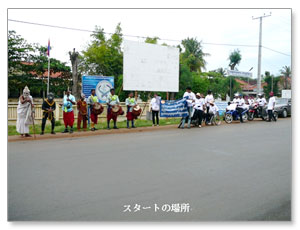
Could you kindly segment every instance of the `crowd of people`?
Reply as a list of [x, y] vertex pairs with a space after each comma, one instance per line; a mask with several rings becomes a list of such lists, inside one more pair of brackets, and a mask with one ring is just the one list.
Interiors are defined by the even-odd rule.
[[[207, 94], [204, 98], [204, 95], [199, 93], [193, 94], [191, 87], [187, 87], [185, 92], [183, 98], [187, 99], [187, 107], [188, 115], [186, 119], [182, 119], [180, 124], [179, 124], [178, 128], [184, 129], [186, 121], [187, 123], [187, 128], [191, 128], [191, 123], [192, 117], [198, 121], [198, 127], [200, 128], [202, 127], [202, 123], [205, 119], [206, 124], [210, 124], [210, 120], [211, 116], [217, 116], [219, 109], [216, 104], [211, 90], [208, 90]], [[252, 96], [249, 97], [245, 96], [243, 98], [242, 94], [236, 93], [232, 102], [228, 102], [227, 110], [231, 104], [236, 104], [236, 109], [239, 115], [240, 121], [242, 123], [244, 123], [242, 114], [244, 110], [249, 110], [249, 108], [257, 102], [259, 110], [261, 114], [267, 105], [268, 119], [270, 123], [272, 118], [276, 122], [276, 118], [273, 112], [275, 108], [275, 98], [273, 92], [270, 92], [269, 97], [270, 96], [268, 103], [263, 94], [258, 94], [258, 98], [256, 99]]]
[[[77, 131], [87, 130], [88, 117], [91, 120], [90, 127], [91, 132], [97, 130], [95, 126], [98, 122], [98, 115], [102, 113], [104, 108], [99, 102], [99, 99], [96, 94], [95, 89], [91, 89], [91, 94], [88, 98], [82, 93], [79, 100], [76, 102], [75, 97], [72, 95], [70, 90], [67, 90], [62, 103], [59, 104], [63, 111], [63, 119], [65, 128], [63, 133], [73, 133], [73, 126], [75, 120], [73, 106], [77, 104]], [[187, 129], [191, 127], [192, 116], [198, 120], [198, 127], [201, 128], [203, 120], [210, 125], [210, 118], [218, 113], [219, 109], [216, 104], [211, 90], [208, 90], [206, 97], [199, 93], [193, 94], [191, 87], [187, 87], [183, 97], [186, 99], [188, 116], [180, 121], [179, 128], [184, 129], [187, 122]], [[26, 86], [23, 91], [23, 94], [20, 96], [17, 109], [17, 123], [16, 128], [18, 133], [25, 137], [30, 137], [29, 130], [29, 125], [33, 124], [34, 120], [34, 103], [28, 87]], [[259, 104], [260, 111], [267, 105], [270, 122], [272, 117], [276, 121], [273, 112], [275, 105], [275, 97], [271, 91], [268, 103], [261, 93], [258, 95], [258, 99], [255, 100], [253, 96], [249, 98], [243, 98], [241, 94], [234, 94], [235, 98], [228, 104], [233, 103], [237, 105], [237, 110], [240, 115], [240, 123], [244, 122], [240, 113], [255, 103]], [[55, 119], [54, 112], [57, 108], [53, 93], [49, 93], [43, 102], [42, 106], [43, 114], [40, 134], [43, 135], [45, 131], [45, 126], [48, 119], [51, 123], [51, 134], [55, 134]], [[115, 94], [115, 90], [112, 88], [107, 100], [107, 129], [110, 129], [110, 121], [113, 120], [113, 129], [118, 129], [117, 124], [117, 117], [124, 114], [120, 102], [119, 97]], [[127, 128], [136, 128], [134, 121], [141, 113], [141, 109], [138, 104], [131, 91], [125, 101], [127, 109], [126, 115], [127, 121]], [[152, 118], [153, 126], [159, 126], [160, 97], [156, 93], [150, 102], [149, 110], [152, 114]]]
[[[88, 117], [91, 121], [90, 127], [92, 132], [98, 129], [94, 126], [98, 123], [98, 115], [102, 113], [104, 108], [99, 102], [99, 99], [96, 94], [95, 89], [91, 89], [91, 94], [88, 98], [82, 93], [79, 100], [76, 103], [75, 97], [72, 95], [70, 90], [67, 90], [62, 102], [58, 105], [62, 108], [63, 114], [63, 119], [65, 128], [63, 133], [73, 133], [74, 129], [73, 129], [75, 118], [73, 106], [77, 104], [77, 109], [78, 113], [77, 118], [77, 131], [85, 130], [86, 132], [87, 128]], [[31, 97], [29, 88], [26, 86], [23, 91], [23, 93], [19, 98], [17, 110], [17, 121], [16, 128], [17, 132], [21, 134], [22, 137], [30, 137], [29, 131], [29, 127], [34, 121], [34, 117], [35, 109], [32, 96]], [[106, 103], [107, 105], [107, 129], [110, 129], [110, 121], [113, 120], [113, 129], [118, 129], [117, 124], [117, 117], [124, 114], [121, 106], [119, 98], [115, 93], [114, 89], [112, 87]], [[48, 119], [51, 123], [51, 134], [56, 134], [54, 130], [55, 126], [55, 119], [54, 112], [57, 108], [53, 93], [49, 93], [43, 102], [42, 105], [43, 114], [40, 134], [43, 135], [45, 131], [45, 126]], [[137, 119], [141, 112], [141, 110], [131, 92], [125, 102], [127, 109], [126, 117], [127, 119], [127, 128], [137, 128], [134, 124], [134, 120]], [[157, 126], [159, 122], [158, 116], [159, 106], [157, 109], [157, 101], [152, 101], [153, 109], [153, 113], [157, 119]]]

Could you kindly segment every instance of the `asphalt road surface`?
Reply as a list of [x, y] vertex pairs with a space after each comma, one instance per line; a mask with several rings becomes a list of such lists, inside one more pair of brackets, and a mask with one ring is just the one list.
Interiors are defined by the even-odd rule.
[[261, 121], [248, 122], [244, 124], [235, 124], [180, 130], [176, 128], [149, 132], [105, 135], [80, 138], [72, 138], [8, 143], [8, 220], [13, 221], [170, 221], [232, 221], [291, 220], [291, 195], [292, 153], [291, 118], [269, 123]]

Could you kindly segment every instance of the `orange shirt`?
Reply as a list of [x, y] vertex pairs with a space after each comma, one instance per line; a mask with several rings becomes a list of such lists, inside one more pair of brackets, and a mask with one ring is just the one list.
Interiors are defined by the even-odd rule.
[[81, 115], [86, 115], [87, 113], [87, 103], [84, 101], [79, 100], [77, 103], [77, 107], [78, 111]]

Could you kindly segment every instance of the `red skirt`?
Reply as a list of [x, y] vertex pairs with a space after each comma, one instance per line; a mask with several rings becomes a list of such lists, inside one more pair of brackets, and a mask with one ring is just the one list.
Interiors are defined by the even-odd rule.
[[91, 113], [91, 117], [90, 115], [91, 121], [95, 124], [97, 124], [98, 116], [97, 114]]
[[117, 115], [112, 113], [112, 109], [108, 109], [107, 112], [107, 121], [110, 121], [112, 118], [114, 122], [115, 121], [117, 120]]
[[70, 126], [72, 127], [74, 122], [74, 112], [72, 111], [70, 112], [63, 112], [63, 118], [65, 126], [65, 127]]
[[138, 118], [132, 114], [134, 113], [130, 112], [127, 112], [126, 116], [127, 118], [127, 120], [133, 120]]

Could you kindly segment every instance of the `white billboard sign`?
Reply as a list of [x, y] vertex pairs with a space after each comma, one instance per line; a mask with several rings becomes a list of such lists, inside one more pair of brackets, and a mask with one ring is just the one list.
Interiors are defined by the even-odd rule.
[[291, 90], [282, 90], [282, 95], [281, 96], [282, 98], [286, 98], [291, 99]]
[[245, 77], [252, 77], [252, 73], [250, 72], [239, 71], [233, 70], [227, 70], [228, 75], [230, 76]]
[[179, 92], [179, 49], [177, 48], [152, 44], [145, 43], [125, 40], [124, 43], [123, 72], [123, 89], [126, 90], [149, 91], [174, 92]]

